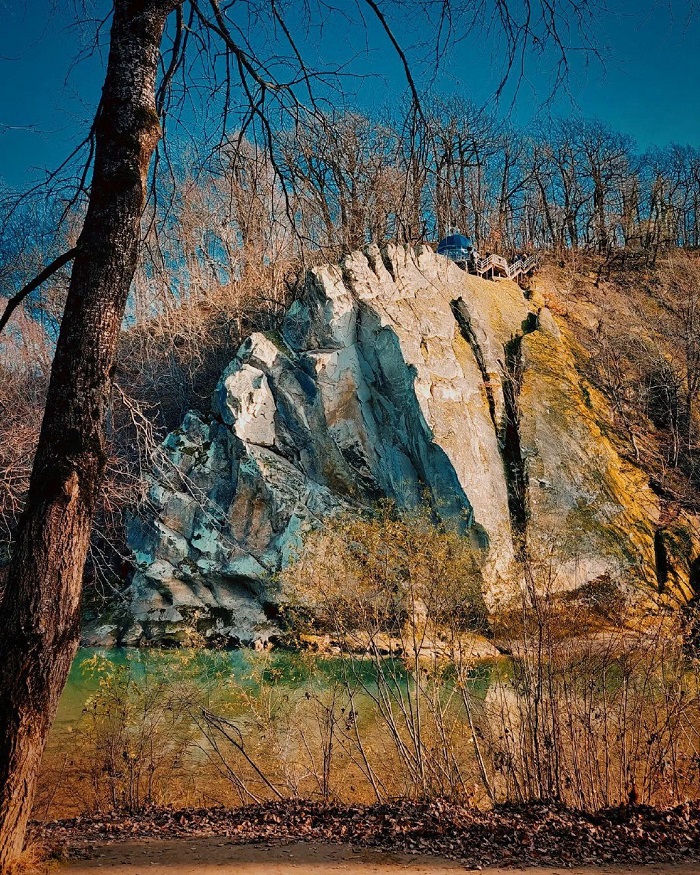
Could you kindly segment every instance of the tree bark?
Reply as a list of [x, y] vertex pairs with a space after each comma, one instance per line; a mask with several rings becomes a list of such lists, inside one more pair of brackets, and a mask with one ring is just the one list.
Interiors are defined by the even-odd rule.
[[149, 162], [161, 133], [155, 100], [155, 84], [161, 39], [168, 14], [177, 6], [177, 0], [115, 0], [107, 70], [96, 128], [95, 162], [88, 209], [77, 247], [29, 490], [0, 607], [0, 871], [5, 871], [21, 853], [41, 756], [78, 643], [82, 579], [96, 499], [105, 466], [104, 420], [116, 347], [129, 289], [136, 268]]

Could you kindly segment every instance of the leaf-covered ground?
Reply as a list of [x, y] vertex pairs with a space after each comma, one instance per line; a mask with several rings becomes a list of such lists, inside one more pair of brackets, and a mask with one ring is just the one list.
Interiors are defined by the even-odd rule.
[[700, 860], [700, 804], [684, 805], [667, 811], [642, 807], [606, 810], [592, 815], [552, 805], [538, 804], [499, 807], [486, 813], [442, 802], [416, 803], [406, 801], [370, 806], [343, 807], [296, 800], [230, 810], [220, 809], [153, 810], [135, 815], [113, 813], [51, 822], [36, 827], [45, 843], [76, 856], [89, 856], [94, 845], [134, 839], [221, 836], [234, 843], [305, 841], [340, 842], [377, 849], [435, 855], [454, 860], [474, 869], [489, 866], [553, 865], [673, 863]]

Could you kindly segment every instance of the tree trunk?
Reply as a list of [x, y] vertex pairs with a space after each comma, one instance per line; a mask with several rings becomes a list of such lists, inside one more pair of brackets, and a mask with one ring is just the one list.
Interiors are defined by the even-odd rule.
[[42, 753], [78, 643], [82, 580], [95, 504], [104, 469], [104, 418], [112, 377], [113, 361], [128, 292], [136, 268], [149, 162], [161, 134], [154, 93], [160, 44], [167, 15], [177, 4], [176, 0], [115, 0], [108, 65], [96, 127], [95, 165], [88, 209], [76, 253], [25, 510], [21, 520], [0, 612], [0, 871], [5, 871], [21, 852]]

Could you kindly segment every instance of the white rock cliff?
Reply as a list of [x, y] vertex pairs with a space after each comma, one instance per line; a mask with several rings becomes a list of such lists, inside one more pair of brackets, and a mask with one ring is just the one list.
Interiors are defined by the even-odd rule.
[[210, 638], [229, 643], [262, 643], [276, 634], [277, 573], [299, 547], [304, 532], [330, 514], [390, 496], [404, 510], [428, 500], [436, 517], [468, 536], [483, 557], [486, 603], [492, 611], [519, 591], [518, 557], [523, 551], [551, 562], [558, 587], [572, 588], [604, 577], [654, 585], [654, 538], [657, 501], [641, 473], [622, 460], [600, 424], [606, 402], [579, 378], [567, 334], [546, 309], [536, 309], [514, 282], [478, 280], [427, 248], [372, 248], [345, 258], [341, 266], [316, 267], [308, 276], [303, 296], [290, 307], [279, 335], [254, 334], [246, 340], [216, 386], [211, 419], [190, 411], [180, 428], [167, 437], [148, 501], [130, 525], [129, 541], [138, 570], [133, 578], [130, 641], [176, 639], [192, 624]]

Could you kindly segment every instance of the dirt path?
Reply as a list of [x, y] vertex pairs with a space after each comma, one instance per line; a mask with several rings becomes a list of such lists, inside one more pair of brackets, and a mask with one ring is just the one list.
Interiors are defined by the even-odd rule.
[[[445, 875], [467, 871], [458, 864], [444, 859], [396, 854], [322, 843], [292, 843], [284, 845], [241, 845], [216, 837], [186, 840], [125, 842], [92, 848], [90, 859], [58, 864], [54, 875], [151, 875], [270, 875], [324, 875], [328, 873], [345, 873], [352, 875]], [[613, 866], [570, 868], [484, 869], [484, 875], [574, 875], [700, 875], [700, 864], [660, 865], [645, 866]]]

